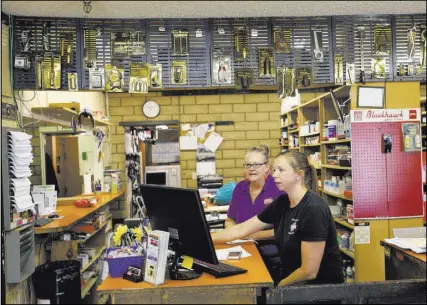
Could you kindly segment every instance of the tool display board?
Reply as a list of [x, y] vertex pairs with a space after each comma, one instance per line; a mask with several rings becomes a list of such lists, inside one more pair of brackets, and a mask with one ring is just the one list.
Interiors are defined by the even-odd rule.
[[[414, 120], [386, 121], [388, 120], [365, 122], [355, 122], [354, 118], [363, 120], [360, 115], [369, 111], [353, 111], [351, 131], [352, 135], [352, 184], [354, 211], [354, 219], [388, 218], [404, 218], [417, 216], [422, 217], [423, 213], [423, 206], [422, 191], [419, 187], [422, 183], [421, 168], [422, 156], [420, 151], [405, 152], [403, 147], [402, 124], [410, 122], [414, 124]], [[390, 135], [392, 142], [391, 151], [384, 154], [383, 135]], [[384, 113], [388, 110], [377, 110], [378, 113]], [[420, 112], [418, 110], [418, 125]], [[394, 114], [400, 111], [394, 110]]]
[[[308, 17], [304, 18], [236, 18], [211, 19], [68, 19], [29, 17], [21, 16], [13, 18], [13, 55], [20, 52], [20, 36], [23, 30], [31, 30], [30, 47], [31, 67], [26, 71], [13, 68], [15, 89], [36, 89], [36, 66], [34, 55], [43, 56], [43, 22], [50, 22], [50, 45], [53, 53], [59, 53], [61, 37], [69, 33], [73, 33], [72, 48], [73, 54], [70, 66], [64, 66], [65, 59], [61, 57], [61, 89], [68, 90], [67, 73], [77, 72], [80, 89], [85, 90], [89, 89], [88, 78], [89, 73], [84, 63], [84, 30], [94, 30], [96, 61], [97, 65], [103, 67], [114, 62], [124, 67], [124, 90], [128, 91], [129, 69], [129, 62], [144, 62], [162, 65], [163, 88], [200, 88], [211, 87], [212, 66], [212, 53], [223, 52], [231, 57], [231, 82], [220, 86], [236, 86], [235, 72], [244, 69], [250, 69], [253, 77], [251, 88], [276, 85], [276, 77], [260, 77], [259, 49], [274, 47], [274, 30], [284, 29], [289, 40], [289, 52], [278, 53], [274, 52], [274, 67], [312, 68], [313, 84], [327, 84], [334, 83], [334, 59], [336, 54], [342, 54], [344, 63], [354, 61], [356, 80], [362, 66], [361, 59], [361, 48], [363, 43], [363, 63], [367, 82], [401, 80], [426, 80], [426, 68], [424, 64], [416, 74], [400, 76], [397, 72], [397, 65], [408, 63], [408, 30], [412, 24], [416, 24], [413, 63], [419, 63], [422, 57], [421, 52], [425, 43], [420, 38], [426, 23], [426, 14], [420, 15]], [[141, 31], [145, 44], [145, 53], [136, 56], [132, 55], [124, 58], [112, 58], [111, 45], [111, 33]], [[390, 50], [389, 54], [380, 57], [385, 61], [385, 78], [372, 78], [372, 58], [377, 58], [375, 51], [377, 39]], [[177, 30], [188, 31], [188, 55], [174, 55], [172, 37], [172, 32]], [[171, 77], [173, 60], [185, 60], [187, 65], [187, 84], [173, 84]], [[245, 60], [237, 60], [234, 34], [238, 28], [245, 28], [243, 37], [247, 44], [247, 55]], [[311, 32], [313, 28], [321, 30], [322, 62], [313, 60], [312, 52], [313, 45]], [[356, 30], [360, 25], [365, 27], [365, 35], [362, 45]], [[378, 27], [384, 25], [389, 26], [391, 34], [381, 36]]]

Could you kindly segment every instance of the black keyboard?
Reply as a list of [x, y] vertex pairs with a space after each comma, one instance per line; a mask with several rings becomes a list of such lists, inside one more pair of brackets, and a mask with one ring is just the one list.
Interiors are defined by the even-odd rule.
[[220, 263], [216, 265], [210, 264], [200, 260], [194, 259], [193, 265], [193, 269], [198, 272], [205, 272], [210, 274], [216, 277], [216, 278], [220, 278], [235, 275], [242, 274], [247, 272], [247, 270], [234, 266], [222, 263]]
[[35, 225], [35, 227], [41, 227], [49, 223], [55, 219], [47, 218], [37, 218]]

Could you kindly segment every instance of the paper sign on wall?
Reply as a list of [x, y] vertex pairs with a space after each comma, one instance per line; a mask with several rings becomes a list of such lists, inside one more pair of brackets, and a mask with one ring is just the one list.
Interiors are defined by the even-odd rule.
[[189, 131], [191, 129], [191, 125], [187, 123], [188, 124], [183, 124], [181, 127], [182, 130], [185, 131]]
[[369, 223], [356, 223], [354, 230], [355, 236], [355, 244], [370, 244], [370, 227]]
[[208, 149], [213, 152], [215, 152], [221, 143], [222, 143], [223, 139], [221, 136], [214, 132], [212, 132], [209, 136], [204, 143], [204, 146]]
[[180, 150], [196, 150], [197, 148], [197, 137], [193, 136], [180, 136], [179, 138], [180, 146]]

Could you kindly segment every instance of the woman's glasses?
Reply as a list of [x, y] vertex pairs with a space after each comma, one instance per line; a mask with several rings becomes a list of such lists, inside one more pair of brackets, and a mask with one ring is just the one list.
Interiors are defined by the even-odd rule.
[[252, 164], [243, 164], [243, 166], [247, 169], [252, 169], [250, 168], [256, 169], [260, 168], [263, 164], [264, 165], [268, 163], [254, 163]]

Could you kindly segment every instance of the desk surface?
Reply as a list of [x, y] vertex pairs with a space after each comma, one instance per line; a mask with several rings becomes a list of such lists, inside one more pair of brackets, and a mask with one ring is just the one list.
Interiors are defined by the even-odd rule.
[[411, 256], [425, 263], [426, 263], [426, 253], [422, 253], [418, 254], [417, 253], [407, 249], [403, 249], [393, 244], [388, 243], [385, 241], [381, 241], [382, 246], [383, 245], [386, 245], [400, 251], [409, 256]]
[[34, 227], [34, 234], [44, 234], [48, 233], [61, 232], [69, 228], [77, 222], [83, 218], [97, 211], [101, 208], [107, 205], [125, 193], [125, 189], [120, 192], [115, 194], [107, 193], [103, 193], [92, 196], [97, 198], [97, 202], [96, 206], [87, 208], [78, 208], [68, 202], [69, 201], [75, 202], [75, 199], [69, 199], [71, 200], [63, 199], [59, 201], [63, 202], [57, 205], [57, 209], [56, 213], [60, 216], [64, 216], [63, 218], [57, 219], [41, 227]]
[[[246, 243], [240, 245], [253, 256], [235, 261], [225, 261], [225, 263], [243, 268], [248, 270], [248, 273], [217, 279], [210, 274], [204, 273], [197, 279], [184, 281], [172, 280], [166, 280], [165, 283], [159, 286], [155, 286], [145, 282], [135, 283], [119, 278], [115, 278], [107, 277], [103, 283], [97, 287], [97, 292], [122, 293], [126, 293], [122, 290], [138, 290], [147, 289], [174, 288], [212, 286], [239, 285], [247, 287], [266, 287], [273, 286], [273, 281], [254, 243]], [[216, 249], [230, 248], [236, 245], [215, 245]]]

